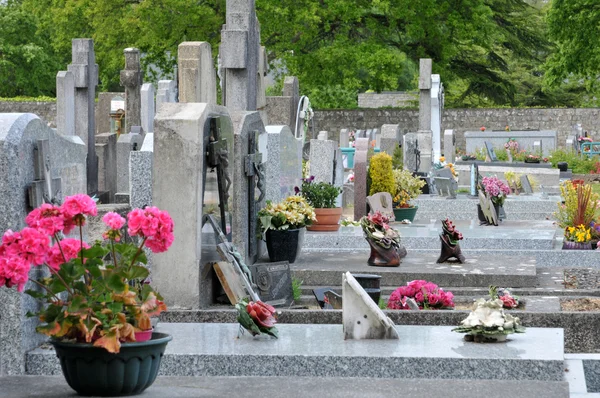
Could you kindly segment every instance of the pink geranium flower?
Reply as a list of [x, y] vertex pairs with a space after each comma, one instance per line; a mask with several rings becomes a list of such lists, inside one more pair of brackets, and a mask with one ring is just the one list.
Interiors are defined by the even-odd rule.
[[83, 194], [77, 194], [72, 196], [66, 197], [61, 207], [61, 209], [66, 219], [72, 220], [75, 225], [82, 226], [85, 224], [85, 216], [97, 216], [97, 209], [95, 201], [87, 195]]
[[65, 219], [60, 207], [48, 203], [44, 203], [40, 207], [35, 209], [28, 214], [25, 221], [29, 227], [39, 229], [43, 234], [52, 235], [65, 229]]
[[135, 209], [128, 214], [128, 233], [132, 236], [136, 235], [146, 238], [146, 246], [155, 253], [163, 252], [167, 250], [174, 240], [173, 229], [174, 227], [172, 219], [167, 211], [162, 211], [155, 207], [147, 207], [144, 209]]
[[[75, 258], [77, 258], [81, 250], [82, 243], [79, 239], [65, 238], [51, 247], [47, 260], [48, 266], [57, 271], [59, 270], [61, 265]], [[87, 243], [83, 242], [83, 248], [88, 249], [91, 247]]]
[[121, 216], [117, 213], [113, 212], [108, 212], [102, 219], [105, 224], [111, 229], [116, 230], [121, 229], [125, 223], [126, 219]]

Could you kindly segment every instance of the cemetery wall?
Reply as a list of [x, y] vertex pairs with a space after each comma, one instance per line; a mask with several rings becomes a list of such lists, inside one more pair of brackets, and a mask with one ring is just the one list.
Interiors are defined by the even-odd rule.
[[57, 106], [56, 102], [24, 102], [4, 101], [0, 101], [0, 113], [31, 113], [35, 114], [47, 123], [51, 127], [56, 128], [56, 122]]
[[415, 92], [386, 92], [382, 93], [358, 93], [358, 104], [359, 108], [372, 108], [395, 107], [397, 108], [402, 107], [409, 107], [418, 105], [419, 98], [419, 94]]
[[[533, 129], [546, 130], [558, 130], [558, 147], [564, 147], [567, 136], [571, 134], [573, 125], [581, 123], [584, 131], [588, 131], [593, 138], [600, 139], [600, 108], [570, 109], [565, 108], [551, 109], [525, 108], [504, 108], [500, 109], [445, 109], [443, 113], [442, 129], [454, 129], [456, 133], [456, 143], [458, 149], [464, 150], [466, 145], [464, 135], [464, 131], [477, 131], [484, 125], [488, 131], [495, 130], [503, 130], [507, 124], [513, 130]], [[330, 131], [330, 139], [338, 140], [339, 131], [344, 128], [351, 129], [359, 129], [380, 128], [384, 124], [398, 124], [402, 133], [415, 132], [418, 127], [418, 110], [394, 109], [359, 109], [355, 110], [323, 110], [315, 111], [314, 122], [316, 131]]]

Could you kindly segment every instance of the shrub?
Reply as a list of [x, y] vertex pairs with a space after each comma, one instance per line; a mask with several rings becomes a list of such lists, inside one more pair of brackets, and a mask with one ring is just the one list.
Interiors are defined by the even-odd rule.
[[395, 185], [395, 189], [393, 195], [395, 207], [410, 207], [409, 201], [416, 198], [420, 195], [421, 189], [426, 183], [418, 177], [414, 176], [409, 170], [394, 170], [393, 174]]
[[324, 182], [314, 183], [314, 175], [309, 178], [303, 179], [301, 191], [298, 191], [308, 202], [313, 208], [335, 208], [336, 206], [335, 202], [337, 198], [342, 191], [341, 188], [335, 186], [329, 183]]
[[389, 192], [393, 197], [395, 194], [395, 184], [392, 163], [392, 157], [384, 152], [376, 154], [371, 158], [369, 169], [369, 174], [371, 181], [369, 195], [381, 192]]

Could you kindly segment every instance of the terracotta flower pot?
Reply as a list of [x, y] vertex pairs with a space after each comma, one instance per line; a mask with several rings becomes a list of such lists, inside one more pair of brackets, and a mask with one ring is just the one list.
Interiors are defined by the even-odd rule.
[[312, 231], [335, 231], [339, 230], [340, 226], [339, 222], [341, 218], [343, 209], [340, 207], [338, 208], [315, 208], [314, 210], [316, 215], [317, 221], [311, 225], [307, 227], [307, 230]]

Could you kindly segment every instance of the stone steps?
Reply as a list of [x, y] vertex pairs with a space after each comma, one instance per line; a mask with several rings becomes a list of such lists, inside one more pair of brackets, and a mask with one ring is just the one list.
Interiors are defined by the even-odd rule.
[[[563, 330], [531, 328], [524, 334], [515, 335], [504, 344], [466, 344], [461, 334], [451, 332], [451, 326], [397, 326], [400, 340], [343, 340], [342, 325], [278, 325], [280, 339], [264, 337], [254, 338], [247, 333], [238, 338], [239, 325], [206, 323], [198, 324], [180, 324], [158, 323], [157, 331], [171, 334], [174, 338], [167, 347], [160, 370], [161, 376], [247, 376], [314, 377], [361, 377], [410, 379], [430, 377], [434, 368], [436, 378], [451, 379], [474, 379], [562, 381], [564, 363]], [[59, 362], [53, 350], [37, 348], [27, 354], [27, 375], [57, 375], [61, 373]]]
[[[228, 377], [224, 376], [206, 377], [176, 377], [160, 376], [150, 388], [143, 393], [143, 398], [156, 398], [173, 397], [190, 398], [219, 397], [254, 398], [263, 394], [273, 398], [301, 398], [321, 396], [331, 398], [359, 398], [396, 397], [401, 390], [403, 396], [414, 397], [477, 398], [483, 397], [490, 398], [523, 397], [569, 398], [569, 383], [562, 381], [508, 380], [468, 380], [414, 379], [390, 379], [358, 377], [354, 378], [326, 377]], [[62, 376], [7, 376], [0, 379], [3, 396], [14, 398], [36, 397], [53, 398], [63, 398], [74, 394]]]

